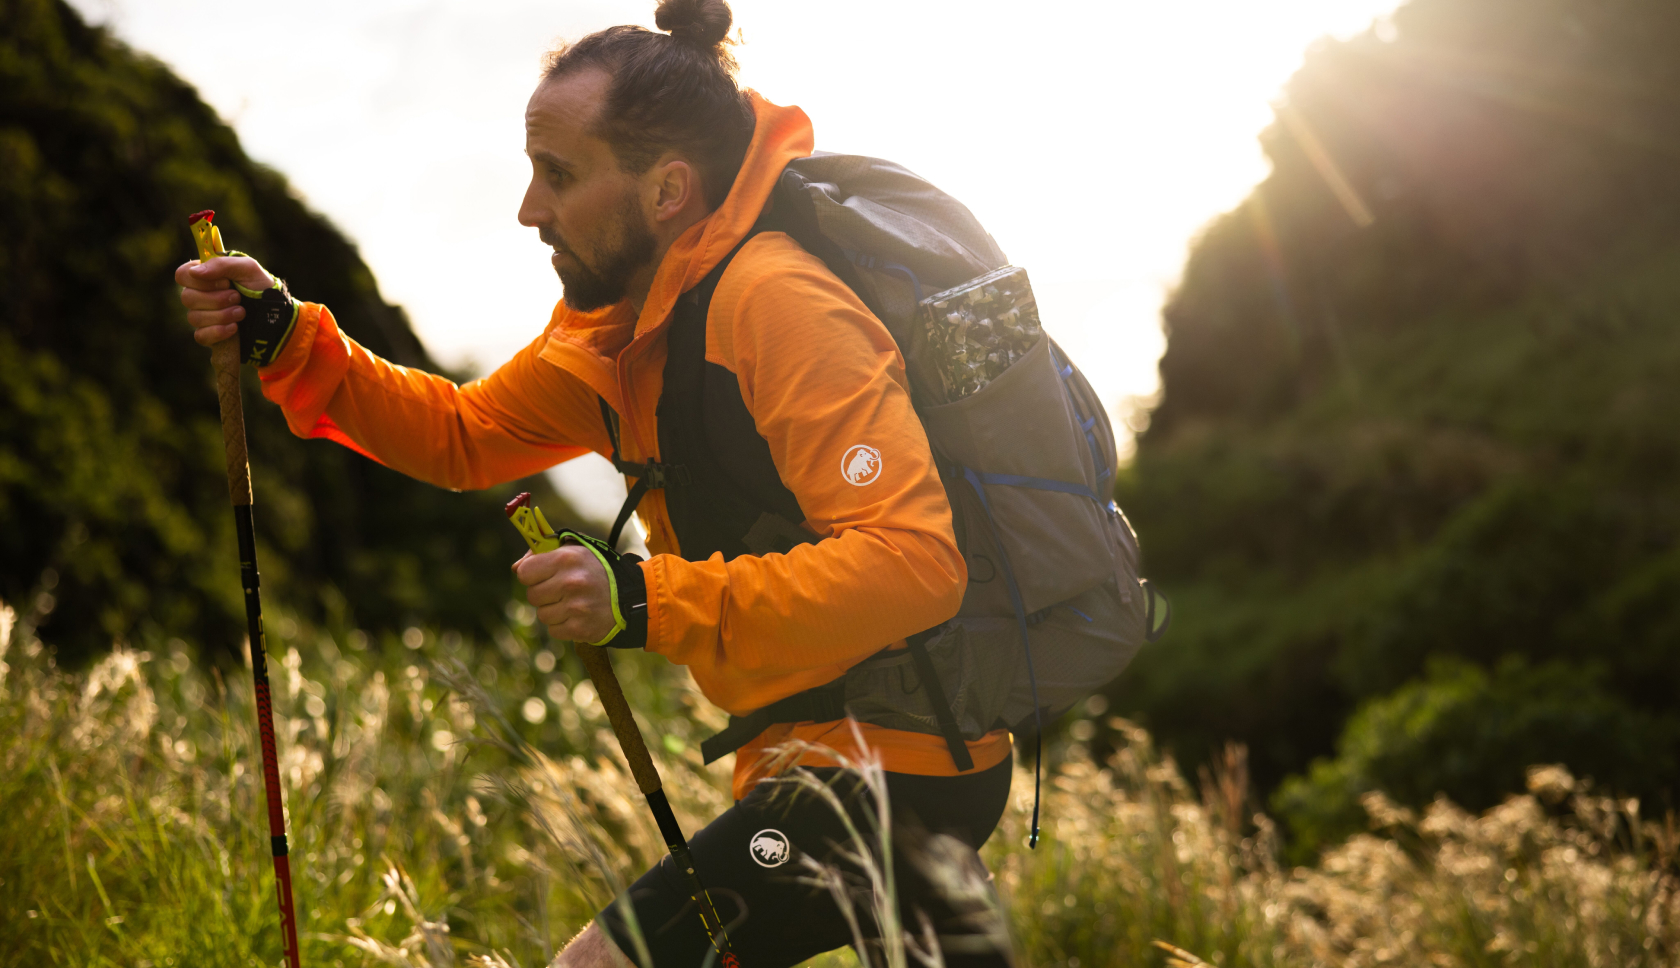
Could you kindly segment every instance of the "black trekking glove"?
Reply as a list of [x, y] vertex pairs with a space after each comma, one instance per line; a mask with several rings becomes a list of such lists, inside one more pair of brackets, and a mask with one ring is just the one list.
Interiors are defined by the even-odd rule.
[[609, 579], [610, 606], [615, 625], [605, 637], [589, 645], [631, 649], [645, 649], [647, 636], [647, 595], [645, 579], [640, 566], [641, 558], [633, 554], [620, 554], [608, 542], [571, 529], [554, 530], [527, 492], [518, 495], [506, 505], [505, 513], [535, 555], [556, 550], [566, 543], [578, 544], [591, 552], [603, 566]]
[[590, 644], [615, 648], [645, 649], [647, 639], [647, 594], [645, 578], [640, 565], [643, 559], [632, 553], [620, 554], [604, 541], [569, 529], [564, 529], [556, 533], [562, 543], [576, 543], [590, 550], [604, 566], [608, 574], [612, 610], [615, 621], [614, 630], [601, 640]]
[[[233, 287], [239, 292], [245, 315], [237, 327], [242, 361], [262, 366], [270, 365], [281, 352], [295, 325], [300, 305], [291, 295], [283, 280], [274, 276], [274, 285], [262, 291], [251, 290], [235, 282]], [[227, 254], [251, 258], [248, 254], [235, 251]]]

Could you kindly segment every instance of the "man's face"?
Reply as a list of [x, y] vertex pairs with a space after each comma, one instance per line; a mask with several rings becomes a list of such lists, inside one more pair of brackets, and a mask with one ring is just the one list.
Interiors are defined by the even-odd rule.
[[555, 249], [551, 261], [562, 282], [566, 303], [575, 310], [590, 311], [623, 300], [634, 276], [651, 264], [657, 247], [644, 206], [644, 189], [638, 177], [622, 170], [610, 146], [589, 132], [610, 79], [604, 72], [590, 70], [541, 83], [528, 104], [526, 115], [527, 148], [534, 173], [518, 213], [521, 224], [538, 228], [541, 240]]

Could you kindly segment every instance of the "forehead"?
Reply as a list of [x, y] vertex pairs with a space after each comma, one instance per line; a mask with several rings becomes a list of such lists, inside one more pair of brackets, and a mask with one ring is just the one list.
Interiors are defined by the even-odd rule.
[[596, 118], [610, 82], [609, 74], [600, 70], [584, 70], [554, 79], [541, 81], [529, 100], [525, 116], [527, 153], [545, 152], [581, 162], [607, 149], [607, 145], [589, 131]]

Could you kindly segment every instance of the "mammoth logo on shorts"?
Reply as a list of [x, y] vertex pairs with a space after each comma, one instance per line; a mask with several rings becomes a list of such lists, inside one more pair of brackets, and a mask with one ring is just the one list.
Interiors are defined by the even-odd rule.
[[790, 858], [791, 848], [787, 837], [778, 830], [767, 828], [753, 835], [749, 843], [749, 853], [754, 861], [763, 867], [774, 868], [787, 862]]
[[882, 465], [881, 455], [878, 449], [864, 444], [857, 444], [847, 450], [842, 460], [842, 475], [847, 482], [856, 486], [863, 486], [874, 482], [879, 476]]

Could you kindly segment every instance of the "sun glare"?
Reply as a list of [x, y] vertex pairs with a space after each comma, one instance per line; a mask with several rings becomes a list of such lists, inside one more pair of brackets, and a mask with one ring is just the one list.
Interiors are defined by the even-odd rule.
[[[1394, 0], [1181, 0], [1171, 3], [858, 2], [837, 17], [832, 7], [770, 0], [734, 0], [743, 81], [777, 103], [801, 105], [813, 120], [820, 149], [882, 156], [904, 164], [967, 203], [1015, 263], [1028, 269], [1047, 328], [1081, 366], [1118, 418], [1157, 393], [1156, 364], [1163, 347], [1158, 310], [1199, 227], [1240, 200], [1267, 171], [1255, 137], [1273, 118], [1272, 101], [1315, 39], [1365, 30], [1392, 9]], [[542, 54], [554, 42], [616, 23], [651, 23], [653, 0], [497, 5], [381, 0], [349, 5], [332, 0], [299, 0], [279, 8], [180, 0], [76, 0], [82, 11], [182, 73], [235, 126], [251, 154], [283, 172], [306, 198], [356, 240], [389, 299], [405, 306], [425, 342], [442, 361], [489, 370], [539, 334], [559, 293], [544, 247], [513, 219], [529, 171], [523, 158], [522, 112]], [[614, 477], [580, 467], [567, 473], [597, 482], [568, 487], [591, 512], [616, 502], [586, 493]], [[257, 35], [268, 39], [256, 47], [225, 38]]]

